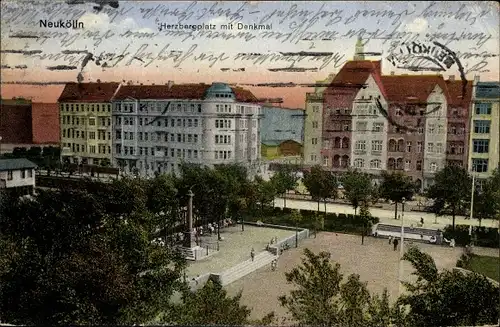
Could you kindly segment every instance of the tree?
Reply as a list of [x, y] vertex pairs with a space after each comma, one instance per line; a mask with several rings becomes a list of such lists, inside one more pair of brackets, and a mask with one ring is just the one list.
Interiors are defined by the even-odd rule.
[[169, 302], [173, 292], [177, 289], [185, 261], [178, 253], [167, 247], [152, 243], [155, 216], [146, 210], [146, 193], [143, 188], [144, 181], [122, 179], [110, 184], [106, 184], [82, 180], [82, 188], [77, 190], [40, 191], [30, 199], [13, 198], [2, 202], [0, 209], [0, 244], [5, 245], [0, 247], [0, 315], [5, 322], [16, 324], [133, 324], [146, 322], [157, 316]]
[[[218, 281], [209, 280], [202, 288], [196, 291], [184, 290], [182, 297], [182, 303], [170, 306], [166, 313], [161, 319], [164, 323], [180, 325], [234, 325], [238, 326], [245, 325], [252, 323], [250, 319], [251, 310], [246, 306], [240, 304], [242, 292], [233, 297], [228, 297], [227, 292]], [[273, 317], [274, 313], [270, 313], [265, 317], [270, 323], [269, 318]]]
[[261, 213], [262, 217], [264, 213], [264, 207], [271, 204], [274, 200], [277, 194], [276, 190], [276, 186], [274, 180], [264, 181], [260, 176], [256, 176], [254, 182], [256, 190], [256, 200], [260, 203]]
[[295, 189], [297, 187], [299, 178], [297, 174], [294, 166], [287, 164], [283, 164], [285, 165], [280, 165], [278, 170], [271, 178], [275, 186], [277, 194], [282, 194], [284, 199], [284, 207], [286, 207], [286, 193], [291, 190]]
[[370, 176], [368, 174], [362, 173], [357, 170], [350, 170], [342, 176], [342, 183], [344, 187], [344, 197], [348, 199], [355, 211], [356, 216], [358, 207], [370, 201], [372, 193], [372, 184]]
[[313, 200], [316, 200], [318, 203], [318, 210], [319, 212], [320, 201], [323, 200], [325, 207], [325, 215], [326, 213], [326, 199], [331, 198], [337, 198], [337, 184], [336, 180], [330, 172], [326, 171], [320, 166], [313, 166], [310, 171], [306, 171], [304, 174], [303, 182]]
[[404, 283], [410, 294], [399, 297], [398, 303], [410, 307], [407, 319], [411, 326], [473, 326], [498, 323], [498, 319], [500, 299], [499, 288], [493, 285], [482, 275], [475, 273], [465, 274], [458, 271], [447, 271], [439, 272], [432, 257], [415, 247], [410, 247], [402, 258], [411, 263], [415, 270], [413, 274], [417, 276], [416, 283]]
[[432, 208], [434, 213], [437, 215], [452, 214], [452, 228], [455, 229], [455, 218], [458, 213], [466, 208], [470, 200], [472, 180], [466, 169], [455, 165], [449, 165], [442, 169], [435, 175], [434, 184], [429, 187], [427, 191], [427, 197], [434, 200]]
[[315, 253], [305, 248], [302, 265], [285, 274], [287, 282], [295, 285], [296, 289], [292, 290], [289, 295], [284, 295], [279, 297], [280, 304], [288, 310], [293, 320], [301, 325], [309, 325], [329, 327], [338, 326], [390, 326], [385, 322], [392, 321], [392, 314], [393, 310], [389, 305], [388, 297], [386, 292], [380, 297], [372, 297], [366, 287], [366, 283], [360, 282], [359, 275], [353, 274], [347, 277], [347, 281], [343, 283], [343, 276], [340, 272], [340, 264], [330, 262], [330, 253], [326, 252]]
[[362, 238], [362, 243], [360, 244], [364, 244], [364, 239], [366, 232], [367, 228], [371, 228], [371, 224], [369, 224], [371, 216], [370, 212], [369, 211], [369, 207], [367, 203], [365, 202], [364, 202], [361, 207], [360, 214], [359, 212], [359, 217], [361, 218], [363, 223]]
[[493, 173], [491, 177], [486, 180], [483, 184], [481, 190], [476, 189], [474, 196], [473, 203], [473, 217], [479, 220], [479, 225], [481, 225], [481, 219], [491, 218], [496, 219], [500, 218], [500, 170], [497, 168]]
[[389, 200], [393, 201], [395, 204], [395, 219], [397, 219], [397, 215], [398, 203], [402, 203], [403, 199], [407, 201], [412, 199], [414, 194], [416, 190], [416, 185], [412, 181], [410, 177], [401, 172], [394, 172], [390, 173], [383, 171], [383, 180], [380, 186], [379, 191], [380, 197]]

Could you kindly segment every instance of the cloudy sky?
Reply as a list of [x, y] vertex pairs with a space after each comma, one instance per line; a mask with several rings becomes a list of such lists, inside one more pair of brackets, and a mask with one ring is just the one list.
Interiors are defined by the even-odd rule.
[[[5, 0], [1, 2], [2, 9], [1, 40], [2, 82], [40, 82], [75, 81], [80, 72], [85, 81], [133, 81], [137, 83], [165, 83], [170, 79], [178, 83], [219, 81], [238, 84], [281, 82], [311, 83], [339, 70], [344, 61], [352, 59], [357, 36], [361, 36], [365, 45], [364, 52], [376, 52], [382, 55], [367, 57], [372, 60], [382, 60], [383, 73], [412, 73], [397, 69], [386, 59], [391, 50], [391, 44], [417, 40], [428, 44], [433, 41], [438, 41], [457, 53], [469, 79], [478, 73], [482, 80], [498, 80], [499, 68], [499, 9], [496, 2], [440, 2], [412, 1], [390, 2], [291, 2], [253, 2], [120, 1], [117, 9], [106, 6], [99, 12], [93, 9], [95, 2], [72, 5], [55, 1], [13, 1]], [[55, 102], [62, 86], [43, 86], [3, 84], [2, 97], [23, 96], [46, 102]], [[283, 97], [287, 107], [302, 107], [308, 88], [281, 88], [251, 87], [252, 91], [260, 97]], [[207, 24], [216, 26], [212, 30], [158, 31], [161, 23], [193, 25]], [[40, 20], [55, 21], [73, 19], [83, 23], [84, 29], [47, 28], [40, 26]], [[279, 52], [297, 52], [301, 51], [332, 52], [331, 56], [322, 58], [282, 56]], [[237, 30], [238, 22], [246, 25], [259, 24], [271, 24], [271, 30]], [[270, 68], [317, 68], [317, 72], [270, 72]], [[264, 55], [250, 60], [238, 53], [258, 53]], [[442, 75], [459, 75], [455, 64]], [[61, 65], [74, 67], [67, 70], [51, 70], [47, 68]], [[92, 53], [94, 59], [83, 65], [86, 53]], [[221, 26], [233, 22], [234, 30], [223, 30]], [[20, 50], [26, 53], [5, 53], [5, 50]], [[76, 50], [88, 52], [61, 55]]]

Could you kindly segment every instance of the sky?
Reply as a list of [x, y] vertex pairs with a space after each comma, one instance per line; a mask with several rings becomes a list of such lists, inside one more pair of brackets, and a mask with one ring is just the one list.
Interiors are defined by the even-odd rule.
[[[497, 2], [428, 2], [424, 1], [378, 2], [312, 1], [260, 2], [224, 1], [220, 2], [156, 1], [120, 1], [117, 9], [106, 6], [99, 12], [93, 9], [95, 2], [72, 5], [56, 1], [5, 1], [1, 2], [2, 11], [1, 62], [2, 98], [21, 96], [44, 102], [55, 102], [62, 89], [61, 85], [5, 84], [15, 82], [19, 83], [76, 81], [79, 72], [85, 81], [127, 81], [162, 84], [171, 80], [176, 83], [223, 82], [240, 85], [249, 89], [260, 98], [283, 98], [285, 107], [297, 108], [304, 107], [305, 94], [312, 89], [298, 86], [285, 88], [251, 87], [246, 84], [269, 83], [313, 83], [339, 71], [344, 62], [353, 58], [356, 40], [359, 35], [365, 44], [363, 51], [381, 53], [366, 58], [372, 60], [382, 60], [383, 74], [412, 72], [394, 67], [386, 58], [390, 52], [403, 42], [416, 41], [426, 44], [438, 41], [457, 53], [469, 80], [477, 74], [483, 80], [499, 80], [499, 8]], [[215, 29], [200, 31], [183, 30], [182, 34], [172, 29], [159, 31], [159, 25], [163, 24], [213, 25]], [[51, 28], [40, 26], [40, 20], [57, 23], [60, 19], [82, 21], [84, 29]], [[323, 59], [310, 56], [297, 57], [280, 55], [280, 52], [297, 52], [301, 51], [333, 53]], [[271, 24], [271, 30], [237, 30], [238, 24]], [[292, 67], [317, 70], [302, 72], [273, 72], [268, 69]], [[441, 74], [459, 76], [458, 67], [454, 65]], [[61, 65], [74, 66], [71, 70], [51, 70], [47, 68]], [[5, 50], [42, 51], [38, 53], [6, 53]], [[242, 57], [239, 53], [260, 53], [261, 57]], [[60, 53], [76, 50], [88, 52], [64, 56]], [[84, 57], [91, 52], [95, 58], [84, 65]], [[221, 25], [233, 22], [233, 30], [223, 30]], [[276, 35], [293, 32], [289, 37]], [[418, 74], [436, 74], [436, 72], [423, 72]]]

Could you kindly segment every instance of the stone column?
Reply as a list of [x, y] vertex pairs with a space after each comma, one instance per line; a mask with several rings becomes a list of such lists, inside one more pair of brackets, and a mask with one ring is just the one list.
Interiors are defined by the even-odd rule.
[[194, 246], [193, 237], [193, 232], [192, 234], [193, 228], [193, 199], [194, 193], [190, 190], [189, 190], [188, 194], [189, 200], [188, 198], [187, 215], [187, 229], [184, 234], [184, 247], [191, 248], [195, 247]]

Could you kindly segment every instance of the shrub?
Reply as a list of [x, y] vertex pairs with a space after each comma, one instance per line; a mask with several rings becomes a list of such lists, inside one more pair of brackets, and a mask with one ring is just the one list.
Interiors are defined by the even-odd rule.
[[283, 213], [285, 214], [289, 214], [291, 213], [293, 209], [284, 207], [282, 210]]
[[[474, 243], [476, 246], [498, 248], [499, 246], [499, 234], [497, 228], [481, 227], [474, 227], [473, 233]], [[469, 231], [469, 225], [456, 225], [454, 232], [451, 224], [445, 228], [443, 232], [443, 236], [448, 239], [455, 239], [456, 245], [463, 246], [468, 245], [470, 240]]]

